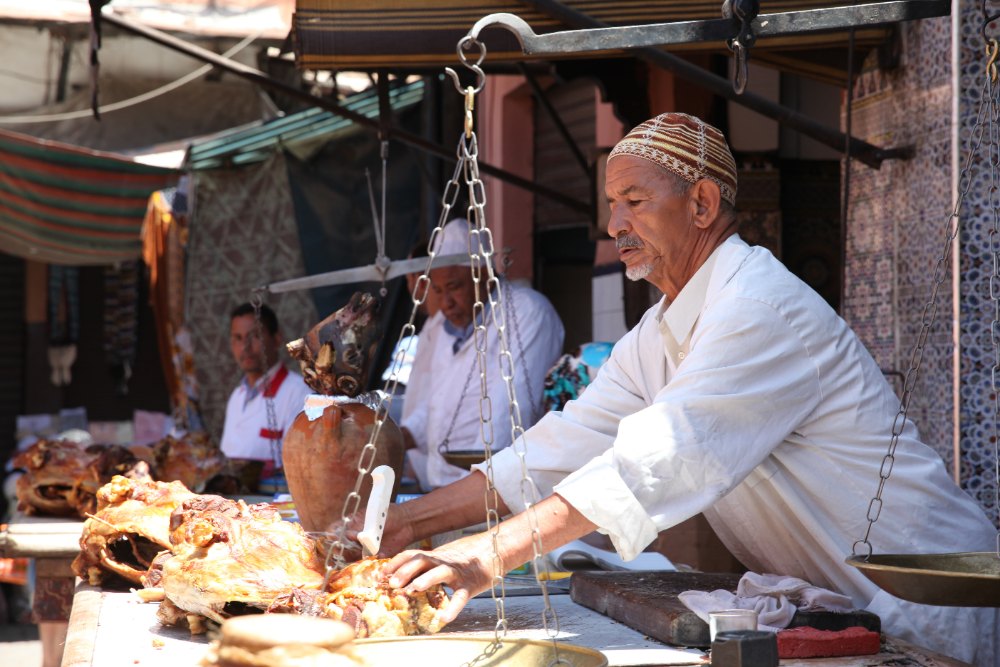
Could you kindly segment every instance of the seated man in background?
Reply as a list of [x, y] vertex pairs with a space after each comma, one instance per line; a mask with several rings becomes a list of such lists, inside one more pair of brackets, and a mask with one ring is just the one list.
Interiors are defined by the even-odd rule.
[[232, 393], [227, 404], [221, 449], [229, 458], [246, 463], [244, 481], [251, 490], [257, 490], [260, 480], [269, 478], [281, 465], [281, 442], [285, 432], [302, 409], [305, 398], [311, 392], [300, 375], [287, 369], [279, 360], [279, 351], [282, 341], [276, 315], [267, 305], [261, 305], [259, 329], [252, 304], [244, 303], [230, 313], [230, 347], [234, 358], [244, 376]]
[[[408, 457], [423, 489], [428, 490], [451, 483], [467, 474], [467, 469], [449, 464], [445, 458], [447, 452], [483, 450], [480, 420], [480, 387], [473, 317], [475, 290], [469, 264], [435, 268], [430, 272], [431, 286], [440, 314], [428, 320], [422, 331], [407, 390], [401, 427], [408, 447]], [[508, 345], [513, 359], [515, 390], [523, 425], [526, 429], [540, 419], [542, 393], [546, 373], [562, 350], [564, 329], [551, 303], [541, 294], [527, 286], [506, 281], [501, 282]], [[485, 306], [486, 326], [486, 377], [492, 412], [492, 451], [497, 451], [511, 445], [511, 433], [508, 394], [499, 366], [500, 341], [490, 311], [488, 296], [482, 291], [480, 297]], [[468, 253], [469, 223], [464, 219], [454, 219], [443, 228], [436, 255]], [[480, 286], [485, 290], [485, 272]]]

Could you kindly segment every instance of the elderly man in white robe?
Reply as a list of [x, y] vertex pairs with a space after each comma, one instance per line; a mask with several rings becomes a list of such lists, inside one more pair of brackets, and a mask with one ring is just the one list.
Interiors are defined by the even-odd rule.
[[[545, 498], [534, 506], [543, 545], [550, 550], [595, 529], [608, 534], [622, 558], [632, 559], [663, 530], [702, 511], [727, 547], [751, 570], [798, 577], [849, 596], [856, 606], [880, 614], [884, 632], [978, 665], [997, 664], [998, 610], [923, 606], [891, 597], [843, 561], [867, 529], [867, 509], [875, 490], [899, 401], [861, 341], [825, 302], [762, 247], [750, 247], [735, 233], [736, 167], [722, 133], [696, 118], [667, 112], [633, 129], [609, 154], [605, 187], [611, 210], [609, 233], [615, 238], [628, 278], [649, 280], [666, 294], [618, 344], [592, 384], [561, 412], [549, 413], [525, 435], [528, 469]], [[921, 441], [914, 424], [905, 422], [880, 517], [870, 536], [875, 553], [933, 553], [994, 550], [996, 531], [982, 510], [951, 480], [939, 456]], [[455, 590], [447, 616], [453, 618], [470, 597], [490, 587], [493, 538], [477, 533], [428, 552], [406, 551], [393, 558], [391, 584], [421, 590], [442, 582]], [[481, 522], [487, 477], [481, 471], [392, 512], [382, 549], [387, 554], [424, 536]], [[512, 566], [532, 559], [532, 532], [521, 494], [521, 465], [514, 450], [505, 450], [492, 463], [502, 513], [514, 514], [500, 524], [497, 544], [505, 565]]]
[[[429, 490], [449, 484], [468, 474], [467, 469], [449, 464], [445, 457], [448, 452], [483, 451], [482, 430], [480, 423], [480, 382], [473, 328], [474, 285], [468, 264], [433, 269], [430, 273], [431, 287], [439, 312], [429, 319], [422, 330], [405, 395], [401, 425], [408, 446], [407, 455], [422, 489]], [[553, 306], [542, 294], [519, 282], [504, 281], [502, 285], [507, 336], [514, 367], [514, 389], [524, 426], [533, 425], [541, 415], [545, 374], [562, 352], [564, 328]], [[479, 296], [484, 303], [487, 323], [486, 336], [487, 387], [492, 407], [492, 451], [498, 451], [512, 444], [508, 394], [499, 363], [499, 338], [490, 314], [487, 294]], [[459, 217], [444, 225], [436, 253], [440, 255], [468, 253], [469, 222]]]

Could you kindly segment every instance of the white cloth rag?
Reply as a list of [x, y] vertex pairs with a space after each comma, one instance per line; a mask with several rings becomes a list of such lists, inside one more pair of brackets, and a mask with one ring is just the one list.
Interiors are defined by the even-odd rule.
[[779, 575], [747, 572], [740, 580], [735, 594], [727, 590], [703, 591], [686, 591], [679, 594], [679, 599], [705, 622], [709, 622], [709, 613], [729, 609], [754, 609], [758, 615], [758, 629], [775, 632], [788, 626], [797, 610], [810, 611], [829, 611], [845, 613], [856, 609], [849, 597], [811, 584], [799, 578]]

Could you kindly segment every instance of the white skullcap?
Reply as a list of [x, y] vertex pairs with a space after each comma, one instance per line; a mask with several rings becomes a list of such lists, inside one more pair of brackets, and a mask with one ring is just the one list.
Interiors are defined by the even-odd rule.
[[456, 254], [468, 254], [469, 250], [469, 224], [467, 220], [463, 218], [455, 218], [446, 224], [436, 238], [436, 248], [434, 249], [437, 256], [451, 255]]

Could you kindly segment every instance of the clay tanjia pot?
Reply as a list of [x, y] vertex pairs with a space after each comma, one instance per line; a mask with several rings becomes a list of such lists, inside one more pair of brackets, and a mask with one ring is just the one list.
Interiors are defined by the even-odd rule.
[[[336, 402], [324, 408], [322, 414], [312, 419], [308, 410], [298, 414], [283, 440], [283, 462], [285, 475], [302, 527], [309, 532], [326, 532], [332, 523], [340, 520], [347, 496], [354, 488], [358, 474], [359, 458], [374, 429], [375, 411], [363, 404], [354, 402]], [[376, 443], [377, 451], [371, 466], [388, 465], [395, 471], [394, 499], [402, 475], [404, 444], [400, 428], [387, 417]], [[372, 486], [371, 477], [367, 476], [361, 487], [362, 498], [358, 507], [363, 516]]]

